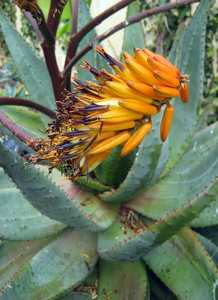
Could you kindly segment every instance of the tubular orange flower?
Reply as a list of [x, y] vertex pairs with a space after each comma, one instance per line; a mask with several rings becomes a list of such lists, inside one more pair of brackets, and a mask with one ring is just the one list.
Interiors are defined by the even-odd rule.
[[160, 135], [162, 142], [166, 140], [171, 126], [174, 108], [170, 103], [170, 98], [179, 96], [183, 102], [187, 102], [189, 97], [188, 84], [188, 76], [182, 74], [176, 66], [160, 55], [155, 54], [147, 49], [136, 49], [134, 55], [124, 54], [124, 64], [118, 61], [105, 52], [101, 46], [97, 46], [97, 51], [111, 66], [114, 70], [113, 74], [103, 70], [98, 70], [91, 66], [88, 62], [84, 62], [83, 67], [94, 75], [97, 82], [88, 81], [84, 83], [77, 80], [73, 81], [76, 90], [72, 93], [66, 92], [60, 108], [57, 113], [57, 118], [48, 129], [48, 138], [38, 142], [38, 153], [33, 157], [33, 161], [47, 160], [52, 167], [63, 167], [66, 173], [74, 178], [94, 168], [104, 160], [111, 152], [114, 147], [122, 144], [121, 156], [127, 155], [138, 146], [146, 135], [150, 133], [152, 126], [151, 119], [161, 111], [162, 105], [166, 106], [160, 128]]
[[168, 137], [172, 122], [174, 113], [174, 109], [172, 105], [170, 104], [168, 104], [165, 109], [161, 123], [160, 130], [160, 134], [162, 141], [165, 141], [167, 138]]

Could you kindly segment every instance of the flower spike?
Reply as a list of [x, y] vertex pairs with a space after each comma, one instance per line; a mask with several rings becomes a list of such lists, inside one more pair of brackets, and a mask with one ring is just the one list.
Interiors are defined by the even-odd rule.
[[163, 142], [167, 139], [172, 124], [174, 109], [170, 102], [172, 97], [180, 97], [183, 102], [187, 102], [189, 97], [188, 76], [181, 74], [180, 70], [165, 58], [146, 49], [135, 49], [134, 56], [124, 52], [124, 63], [121, 63], [109, 55], [101, 46], [97, 46], [96, 51], [113, 67], [113, 74], [106, 71], [96, 69], [87, 62], [83, 62], [83, 68], [90, 72], [95, 78], [97, 82], [91, 81], [82, 82], [75, 78], [73, 83], [75, 88], [73, 93], [66, 92], [57, 113], [57, 118], [48, 129], [48, 138], [38, 142], [38, 152], [33, 158], [34, 162], [47, 160], [52, 167], [61, 167], [72, 179], [90, 171], [107, 158], [113, 148], [119, 145], [122, 147], [121, 156], [126, 156], [140, 144], [146, 135], [150, 133], [152, 128], [152, 120], [161, 110], [163, 105], [165, 109], [160, 126], [160, 137]]

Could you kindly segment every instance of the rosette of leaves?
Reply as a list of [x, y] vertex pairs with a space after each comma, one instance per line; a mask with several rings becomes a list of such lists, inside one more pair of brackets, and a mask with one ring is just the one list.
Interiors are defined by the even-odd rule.
[[[115, 149], [108, 159], [87, 178], [83, 176], [74, 182], [63, 176], [59, 170], [53, 170], [50, 175], [46, 166], [32, 165], [26, 162], [25, 155], [30, 151], [29, 147], [16, 138], [11, 132], [15, 132], [2, 117], [6, 114], [18, 124], [20, 130], [25, 129], [33, 138], [42, 133], [49, 119], [38, 112], [12, 106], [3, 108], [1, 113], [1, 130], [0, 153], [0, 288], [0, 300], [78, 299], [174, 299], [205, 300], [218, 299], [217, 283], [218, 279], [218, 241], [216, 232], [218, 224], [218, 200], [217, 196], [218, 184], [218, 123], [200, 130], [198, 112], [203, 90], [205, 37], [208, 7], [213, 3], [207, 0], [202, 0], [189, 24], [178, 33], [169, 56], [170, 60], [176, 63], [184, 73], [190, 75], [190, 102], [186, 106], [177, 101], [175, 103], [177, 113], [168, 142], [163, 144], [159, 139], [158, 119], [151, 135], [147, 136], [134, 154], [122, 160], [119, 156], [119, 149]], [[29, 94], [29, 98], [55, 111], [54, 91], [45, 65], [17, 32], [4, 15], [0, 12], [0, 23], [3, 34], [20, 76]], [[143, 30], [140, 22], [125, 29], [123, 50], [138, 46], [132, 38], [135, 34], [143, 42]], [[88, 18], [88, 9], [83, 5], [79, 10], [85, 22]], [[133, 14], [138, 11], [137, 1], [128, 7], [128, 13]], [[94, 59], [94, 55], [89, 53], [89, 60]], [[91, 31], [93, 37], [95, 32]]]

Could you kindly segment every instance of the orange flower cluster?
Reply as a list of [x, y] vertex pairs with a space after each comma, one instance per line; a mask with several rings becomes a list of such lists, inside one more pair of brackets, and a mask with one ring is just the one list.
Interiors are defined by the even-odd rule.
[[84, 83], [77, 80], [74, 81], [76, 93], [67, 93], [57, 116], [57, 120], [49, 127], [48, 132], [49, 138], [45, 141], [40, 141], [38, 147], [37, 160], [45, 160], [49, 161], [52, 167], [63, 166], [73, 178], [94, 168], [108, 156], [114, 147], [122, 144], [121, 156], [127, 155], [140, 144], [143, 139], [152, 129], [152, 117], [160, 112], [163, 105], [165, 109], [160, 126], [160, 136], [163, 142], [167, 139], [170, 129], [174, 112], [173, 106], [169, 102], [171, 98], [179, 96], [183, 102], [187, 102], [189, 97], [188, 80], [188, 76], [180, 73], [179, 69], [162, 56], [154, 53], [146, 49], [136, 49], [133, 56], [124, 52], [124, 63], [119, 62], [106, 53], [102, 47], [98, 46], [96, 51], [112, 66], [114, 73], [112, 74], [104, 70], [98, 70], [92, 66], [87, 62], [84, 63], [83, 67], [93, 74], [98, 82], [92, 82], [88, 81]]

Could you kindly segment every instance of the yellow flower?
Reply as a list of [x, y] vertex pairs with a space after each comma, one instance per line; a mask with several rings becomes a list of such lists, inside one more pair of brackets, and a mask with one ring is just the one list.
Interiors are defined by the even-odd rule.
[[161, 111], [161, 107], [166, 106], [160, 126], [160, 136], [163, 142], [167, 139], [171, 125], [174, 111], [173, 107], [169, 102], [171, 98], [179, 96], [183, 102], [187, 102], [189, 97], [188, 84], [188, 76], [180, 73], [179, 69], [162, 56], [145, 49], [135, 49], [134, 56], [124, 53], [124, 63], [119, 62], [106, 53], [102, 47], [98, 46], [97, 51], [112, 66], [114, 73], [112, 74], [104, 70], [98, 70], [86, 62], [82, 66], [96, 77], [97, 82], [88, 81], [84, 83], [78, 80], [74, 81], [75, 89], [74, 93], [66, 92], [62, 105], [57, 114], [57, 118], [48, 129], [48, 139], [38, 143], [38, 152], [34, 160], [47, 160], [53, 168], [62, 166], [69, 175], [74, 178], [93, 169], [109, 155], [114, 147], [122, 144], [121, 156], [127, 155], [139, 145], [143, 139], [152, 130], [152, 118]]

